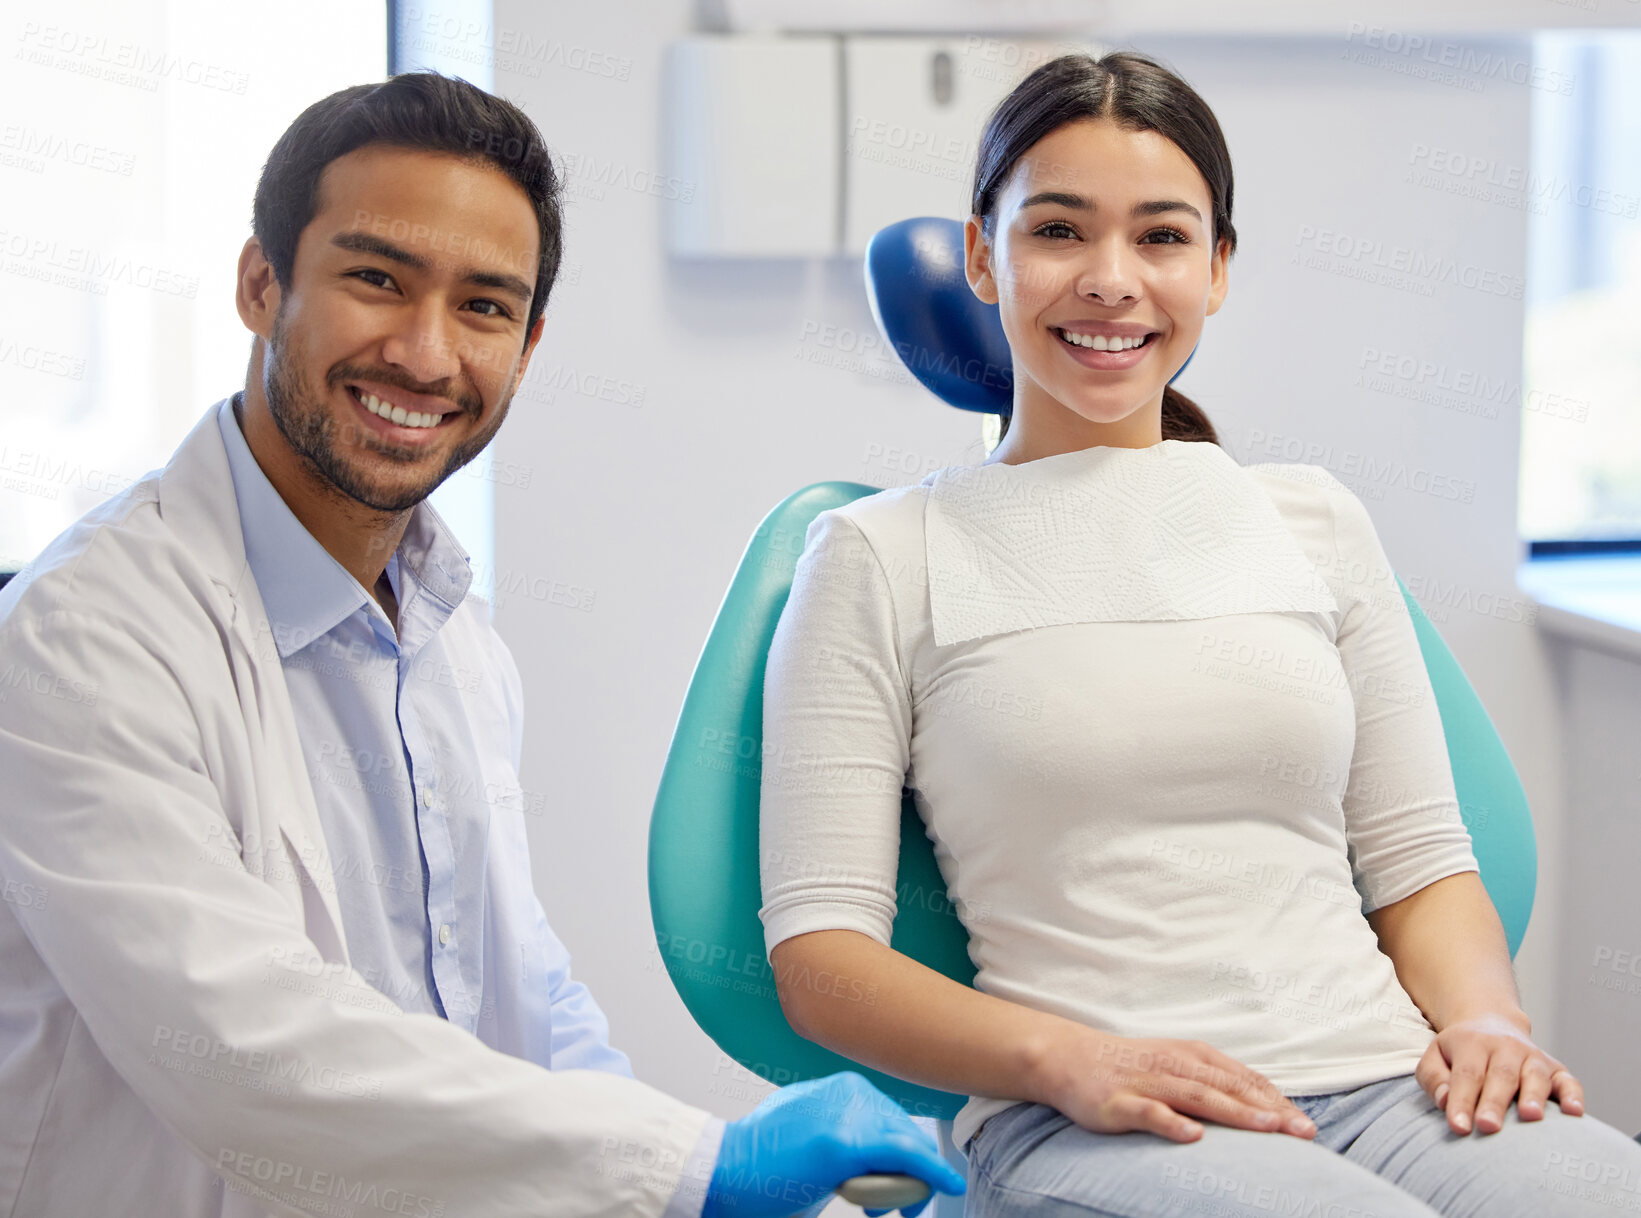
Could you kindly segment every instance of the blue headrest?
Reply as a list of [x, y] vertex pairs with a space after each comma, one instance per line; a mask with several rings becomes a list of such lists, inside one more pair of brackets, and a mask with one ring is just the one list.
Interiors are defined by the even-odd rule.
[[865, 280], [869, 300], [879, 328], [914, 376], [936, 396], [959, 409], [1006, 414], [1011, 410], [1013, 389], [1012, 360], [997, 306], [984, 303], [973, 294], [966, 281], [962, 224], [946, 218], [920, 217], [893, 223], [873, 235], [865, 254]]
[[[1011, 413], [1013, 388], [1012, 361], [997, 305], [984, 303], [975, 296], [965, 279], [964, 224], [947, 218], [919, 217], [893, 223], [873, 235], [865, 254], [865, 283], [872, 311], [880, 330], [913, 375], [938, 398], [959, 409], [1002, 414]], [[1188, 366], [1195, 350], [1170, 383]]]

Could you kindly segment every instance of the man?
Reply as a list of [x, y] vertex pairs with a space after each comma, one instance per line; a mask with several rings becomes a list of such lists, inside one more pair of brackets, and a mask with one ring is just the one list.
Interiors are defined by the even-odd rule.
[[21, 1215], [473, 1214], [514, 1215], [783, 1213], [818, 1200], [845, 1177], [867, 1170], [910, 1172], [949, 1192], [963, 1187], [923, 1133], [855, 1074], [786, 1090], [732, 1125], [635, 1082], [593, 997], [577, 982], [531, 888], [517, 772], [521, 737], [519, 674], [470, 589], [468, 558], [424, 499], [494, 437], [536, 344], [560, 255], [558, 184], [538, 131], [520, 110], [461, 81], [418, 72], [340, 92], [305, 110], [272, 151], [256, 191], [253, 234], [240, 256], [236, 307], [255, 337], [245, 389], [207, 411], [166, 466], [76, 522], [0, 594], [0, 766], [7, 792], [0, 818], [0, 961], [0, 1212]]

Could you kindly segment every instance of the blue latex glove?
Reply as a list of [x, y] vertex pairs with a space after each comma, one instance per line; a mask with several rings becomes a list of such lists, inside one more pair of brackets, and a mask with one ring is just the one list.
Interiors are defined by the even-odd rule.
[[[847, 1178], [866, 1173], [904, 1173], [926, 1181], [933, 1191], [960, 1194], [965, 1191], [965, 1179], [942, 1158], [936, 1145], [893, 1100], [856, 1072], [844, 1072], [782, 1088], [770, 1095], [748, 1116], [727, 1124], [702, 1211], [702, 1218], [775, 1218], [818, 1206]], [[932, 1197], [900, 1211], [911, 1218], [932, 1201]]]

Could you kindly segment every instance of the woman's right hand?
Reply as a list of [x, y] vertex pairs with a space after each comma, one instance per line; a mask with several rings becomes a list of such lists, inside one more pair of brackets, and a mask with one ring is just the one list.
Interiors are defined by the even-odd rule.
[[1081, 1126], [1097, 1133], [1148, 1131], [1181, 1143], [1200, 1138], [1203, 1127], [1190, 1117], [1209, 1119], [1224, 1125], [1258, 1131], [1283, 1132], [1307, 1139], [1315, 1135], [1315, 1125], [1264, 1076], [1202, 1041], [1123, 1038], [1079, 1025], [1044, 1057], [1044, 1101]]

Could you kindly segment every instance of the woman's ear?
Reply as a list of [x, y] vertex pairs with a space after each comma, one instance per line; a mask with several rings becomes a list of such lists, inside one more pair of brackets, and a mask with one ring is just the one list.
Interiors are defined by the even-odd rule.
[[1228, 262], [1230, 254], [1229, 241], [1221, 237], [1211, 260], [1211, 279], [1206, 314], [1212, 315], [1220, 308], [1228, 292]]
[[981, 217], [971, 215], [965, 223], [964, 237], [965, 243], [965, 271], [967, 282], [978, 299], [988, 304], [998, 304], [1000, 297], [991, 269], [991, 246], [985, 235]]

